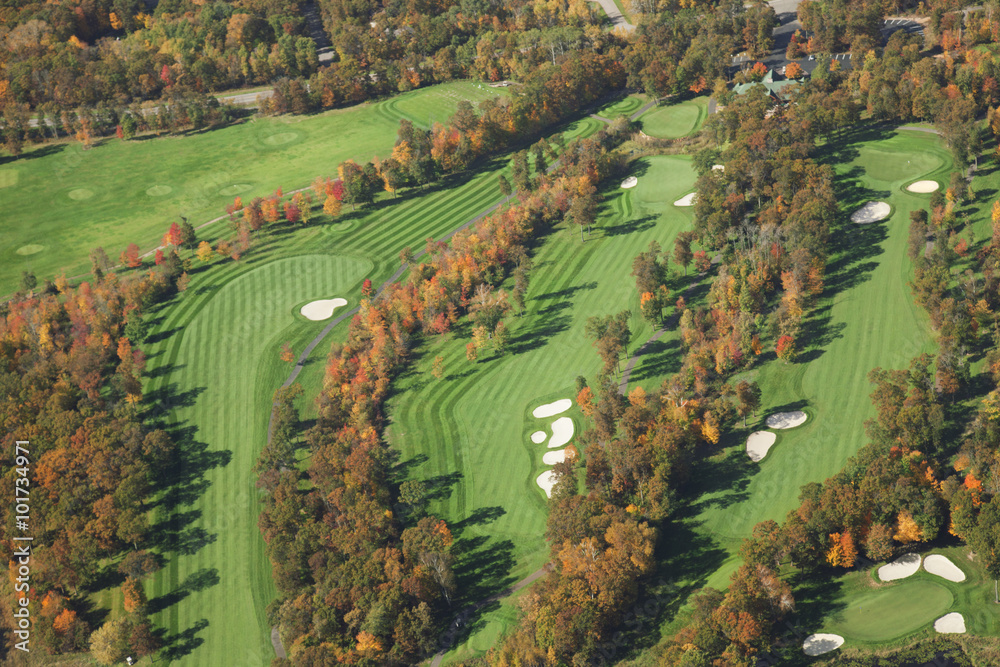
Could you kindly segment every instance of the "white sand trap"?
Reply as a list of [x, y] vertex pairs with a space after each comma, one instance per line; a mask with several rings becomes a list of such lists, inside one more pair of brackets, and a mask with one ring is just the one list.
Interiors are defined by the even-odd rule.
[[552, 427], [553, 434], [548, 444], [548, 448], [554, 448], [561, 447], [568, 443], [572, 438], [574, 433], [574, 428], [572, 420], [568, 417], [562, 417], [553, 422]]
[[926, 557], [923, 562], [924, 569], [928, 572], [946, 579], [953, 582], [961, 582], [966, 580], [966, 574], [949, 559], [945, 556], [938, 554], [933, 554]]
[[779, 429], [788, 429], [796, 427], [804, 423], [807, 419], [807, 414], [801, 411], [794, 411], [792, 412], [782, 412], [773, 414], [767, 417], [766, 424], [768, 428]]
[[936, 620], [933, 626], [937, 632], [943, 634], [962, 634], [966, 633], [966, 628], [964, 618], [962, 614], [957, 612], [952, 612]]
[[534, 431], [530, 437], [533, 443], [538, 444], [542, 443], [546, 439], [546, 435], [544, 431]]
[[627, 189], [634, 188], [637, 184], [637, 178], [634, 176], [630, 176], [624, 180], [621, 184], [621, 188]]
[[[568, 449], [563, 449], [561, 450], [547, 452], [543, 457], [543, 463], [547, 465], [554, 465], [567, 460]], [[573, 458], [570, 455], [568, 458]]]
[[811, 634], [806, 638], [803, 644], [803, 650], [806, 655], [812, 656], [816, 656], [824, 654], [840, 648], [844, 642], [844, 638], [838, 635], [823, 633]]
[[697, 193], [691, 193], [686, 195], [680, 199], [674, 202], [675, 206], [683, 207], [692, 206], [694, 205]]
[[909, 577], [916, 573], [920, 567], [921, 559], [920, 555], [911, 553], [902, 556], [890, 563], [882, 566], [878, 569], [878, 576], [883, 581], [892, 581]]
[[758, 431], [753, 433], [748, 437], [746, 447], [748, 455], [752, 461], [757, 462], [762, 460], [776, 441], [776, 434], [765, 431]]
[[889, 216], [891, 212], [891, 208], [888, 203], [882, 202], [870, 201], [851, 215], [852, 222], [859, 224], [868, 224], [882, 220]]
[[549, 470], [542, 473], [537, 477], [536, 482], [546, 493], [547, 497], [551, 498], [552, 489], [556, 481], [556, 476], [554, 472]]
[[547, 418], [564, 412], [572, 407], [572, 399], [561, 399], [554, 402], [542, 405], [534, 409], [532, 413], [533, 417], [538, 418]]
[[920, 180], [922, 181], [917, 181], [907, 186], [907, 190], [914, 193], [931, 193], [937, 191], [940, 186], [938, 182], [931, 180]]
[[715, 171], [723, 171], [725, 170], [725, 166], [721, 164], [717, 164], [712, 166], [712, 170]]
[[319, 300], [311, 302], [301, 308], [300, 313], [309, 320], [316, 321], [324, 320], [330, 318], [333, 314], [335, 309], [347, 304], [347, 300], [342, 298], [336, 298], [325, 300]]

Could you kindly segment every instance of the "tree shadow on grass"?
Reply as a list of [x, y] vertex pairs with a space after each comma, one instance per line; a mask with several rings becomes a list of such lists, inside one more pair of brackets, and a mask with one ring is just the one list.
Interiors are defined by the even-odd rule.
[[216, 568], [203, 568], [187, 576], [189, 577], [173, 591], [164, 595], [154, 598], [148, 602], [147, 607], [149, 614], [156, 614], [186, 598], [192, 593], [201, 591], [216, 585], [221, 581]]
[[628, 220], [624, 220], [617, 224], [608, 226], [602, 226], [601, 228], [606, 236], [618, 236], [635, 232], [645, 231], [656, 226], [657, 216], [649, 215], [638, 218]]
[[454, 471], [454, 472], [438, 475], [430, 478], [425, 481], [426, 491], [426, 496], [428, 500], [445, 500], [451, 497], [454, 487], [463, 477], [462, 472]]
[[702, 512], [709, 507], [726, 508], [738, 503], [744, 502], [750, 497], [747, 489], [754, 474], [758, 473], [758, 467], [751, 462], [743, 449], [735, 446], [745, 438], [748, 432], [745, 428], [726, 431], [717, 446], [724, 451], [713, 457], [704, 459], [698, 469], [698, 475], [692, 480], [690, 492], [692, 499], [681, 512], [681, 516], [689, 517]]
[[679, 341], [675, 339], [665, 340], [661, 338], [646, 345], [630, 377], [630, 381], [635, 381], [666, 376], [675, 373], [680, 370], [682, 358]]
[[503, 506], [478, 507], [467, 517], [451, 525], [451, 530], [454, 536], [459, 536], [467, 528], [471, 526], [484, 525], [495, 521], [507, 513]]
[[[491, 596], [502, 593], [516, 582], [509, 574], [516, 563], [513, 543], [509, 540], [496, 540], [484, 535], [478, 535], [468, 538], [462, 537], [455, 541], [451, 551], [456, 560], [454, 570], [458, 594], [454, 604], [458, 607], [477, 604]], [[499, 601], [494, 601], [469, 609], [464, 616], [461, 637], [466, 637], [485, 625], [483, 618], [485, 614], [499, 607]]]
[[164, 647], [159, 654], [168, 661], [178, 660], [188, 655], [204, 643], [204, 638], [197, 635], [209, 626], [209, 621], [203, 618], [196, 622], [194, 626], [178, 634], [160, 637]]
[[567, 301], [549, 305], [536, 313], [537, 324], [525, 330], [510, 339], [509, 351], [514, 354], [519, 354], [542, 347], [552, 338], [568, 329], [571, 323], [571, 315], [567, 312], [554, 313], [558, 311], [568, 311], [573, 305]]
[[828, 570], [811, 571], [807, 570], [797, 570], [788, 582], [795, 593], [796, 601], [795, 622], [805, 628], [820, 628], [825, 620], [843, 611], [847, 604], [839, 598], [843, 584], [839, 579], [832, 576]]
[[661, 638], [661, 628], [675, 618], [692, 594], [705, 586], [709, 576], [724, 563], [728, 555], [707, 536], [694, 531], [690, 523], [676, 520], [668, 522], [662, 526], [654, 557], [658, 567], [646, 585], [641, 588], [637, 602], [625, 611], [625, 622], [621, 632], [609, 648], [615, 654], [608, 657], [609, 661], [636, 656], [656, 644]]

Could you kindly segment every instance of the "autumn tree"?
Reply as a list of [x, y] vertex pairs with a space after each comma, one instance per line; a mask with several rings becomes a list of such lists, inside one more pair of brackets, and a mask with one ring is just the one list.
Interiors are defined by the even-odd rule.
[[691, 263], [693, 259], [691, 247], [691, 243], [693, 239], [693, 233], [689, 231], [685, 231], [678, 234], [675, 239], [673, 255], [675, 263], [684, 268], [685, 277], [687, 268]]
[[215, 252], [210, 243], [206, 241], [201, 241], [196, 252], [196, 256], [198, 260], [204, 263], [211, 262], [215, 255]]
[[791, 336], [785, 335], [779, 338], [776, 345], [776, 354], [778, 358], [783, 360], [787, 363], [795, 358], [796, 348], [794, 339]]
[[282, 344], [280, 358], [284, 362], [289, 363], [293, 363], [296, 357], [291, 347], [290, 342], [286, 341], [286, 342]]
[[437, 379], [441, 379], [443, 376], [445, 371], [444, 364], [444, 359], [440, 356], [436, 356], [433, 362], [432, 369], [432, 375]]
[[761, 391], [756, 381], [752, 382], [741, 380], [736, 384], [736, 393], [739, 411], [744, 420], [744, 427], [746, 427], [746, 416], [751, 413], [756, 417], [756, 412], [759, 408], [761, 403]]
[[135, 268], [141, 266], [141, 260], [139, 256], [139, 246], [134, 243], [130, 243], [122, 253], [119, 259], [120, 263], [130, 268]]

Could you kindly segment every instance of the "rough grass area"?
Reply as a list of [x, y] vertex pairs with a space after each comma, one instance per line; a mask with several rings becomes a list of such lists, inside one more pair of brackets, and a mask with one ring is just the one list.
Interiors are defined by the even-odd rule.
[[[125, 142], [111, 138], [86, 151], [77, 143], [48, 144], [30, 148], [18, 159], [0, 158], [0, 184], [3, 188], [4, 221], [0, 239], [0, 296], [17, 290], [23, 270], [35, 271], [40, 281], [64, 271], [71, 277], [89, 271], [88, 251], [102, 245], [113, 260], [133, 241], [145, 251], [155, 247], [170, 223], [184, 216], [196, 225], [219, 216], [237, 194], [245, 199], [273, 192], [280, 185], [285, 191], [309, 185], [317, 175], [333, 175], [339, 162], [348, 159], [364, 161], [391, 153], [401, 115], [375, 113], [375, 105], [365, 104], [351, 108], [298, 117], [258, 118], [227, 127], [178, 137], [146, 138]], [[451, 113], [460, 98], [475, 102], [487, 95], [466, 81], [422, 89], [405, 95], [404, 116], [411, 108]], [[199, 237], [213, 239], [229, 230], [222, 223], [199, 230]], [[48, 251], [30, 256], [16, 254], [16, 248], [45, 242]]]

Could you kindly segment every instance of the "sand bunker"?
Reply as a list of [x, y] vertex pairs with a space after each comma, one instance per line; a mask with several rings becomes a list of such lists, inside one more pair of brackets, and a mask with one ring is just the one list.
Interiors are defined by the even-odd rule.
[[937, 191], [940, 187], [938, 182], [931, 180], [922, 180], [910, 184], [906, 189], [910, 192], [917, 193], [931, 193]]
[[840, 648], [844, 642], [844, 638], [838, 635], [823, 633], [817, 633], [807, 637], [803, 643], [803, 650], [806, 655], [812, 656], [816, 656], [824, 654]]
[[572, 399], [561, 399], [554, 402], [542, 405], [534, 409], [532, 412], [533, 417], [541, 419], [556, 415], [566, 411], [572, 406]]
[[546, 439], [546, 435], [544, 431], [534, 431], [530, 437], [533, 443], [538, 444], [542, 443]]
[[567, 457], [568, 449], [562, 449], [562, 450], [547, 452], [543, 457], [543, 463], [547, 465], [553, 465], [565, 461]]
[[330, 318], [336, 308], [343, 306], [347, 304], [347, 300], [342, 298], [336, 298], [325, 300], [319, 300], [308, 303], [300, 309], [300, 313], [309, 320], [316, 321], [324, 320]]
[[909, 577], [916, 573], [920, 567], [921, 559], [919, 554], [905, 554], [894, 561], [888, 564], [881, 566], [878, 570], [878, 576], [883, 581], [892, 581]]
[[934, 628], [938, 633], [945, 634], [962, 634], [966, 633], [966, 628], [964, 618], [962, 614], [957, 612], [952, 612], [936, 620], [934, 624]]
[[868, 224], [882, 220], [888, 217], [891, 212], [891, 208], [888, 203], [882, 202], [870, 201], [851, 215], [852, 222], [859, 224]]
[[634, 188], [637, 184], [637, 177], [631, 176], [624, 180], [621, 184], [621, 188], [627, 189]]
[[38, 244], [29, 244], [21, 247], [16, 250], [16, 254], [24, 256], [36, 254], [44, 250], [45, 250], [46, 246]]
[[691, 193], [686, 195], [680, 199], [674, 202], [675, 206], [683, 207], [692, 206], [694, 205], [697, 193]]
[[173, 189], [169, 186], [165, 185], [155, 185], [150, 187], [146, 190], [146, 194], [150, 196], [163, 196], [170, 193]]
[[765, 457], [769, 450], [776, 440], [776, 434], [765, 431], [758, 431], [753, 433], [748, 437], [746, 447], [748, 455], [752, 461], [759, 462]]
[[574, 428], [572, 420], [568, 417], [563, 417], [556, 420], [552, 425], [553, 434], [548, 444], [548, 448], [554, 448], [561, 447], [568, 443], [573, 438]]
[[78, 189], [71, 190], [68, 194], [69, 198], [79, 201], [88, 199], [94, 196], [94, 191], [86, 188], [76, 188]]
[[783, 412], [773, 414], [767, 417], [766, 424], [768, 428], [779, 429], [788, 429], [796, 427], [804, 423], [807, 419], [807, 414], [801, 411], [794, 411], [792, 412]]
[[551, 469], [540, 474], [536, 479], [536, 484], [545, 491], [547, 497], [551, 498], [552, 489], [556, 481], [556, 475]]
[[933, 554], [926, 557], [923, 562], [924, 569], [928, 572], [946, 579], [953, 582], [960, 582], [965, 581], [966, 577], [964, 572], [955, 565], [951, 560], [944, 556], [939, 554]]

